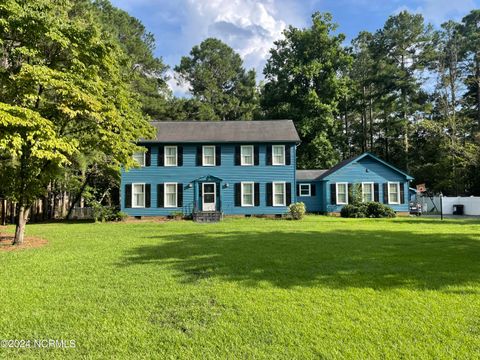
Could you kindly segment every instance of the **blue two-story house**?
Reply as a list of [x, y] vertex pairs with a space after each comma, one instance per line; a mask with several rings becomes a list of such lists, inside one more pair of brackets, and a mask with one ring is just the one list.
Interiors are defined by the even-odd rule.
[[205, 213], [233, 215], [284, 215], [292, 202], [301, 201], [305, 203], [308, 212], [338, 213], [344, 205], [350, 203], [353, 185], [361, 189], [362, 201], [378, 201], [390, 206], [398, 213], [408, 213], [409, 183], [412, 177], [368, 152], [344, 161], [330, 169], [318, 170], [296, 170], [296, 146], [301, 142], [292, 120], [277, 120], [272, 121], [232, 121], [210, 122], [193, 121], [179, 122], [153, 122], [156, 132], [155, 139], [139, 141], [139, 145], [144, 146], [147, 151], [133, 154], [140, 167], [121, 172], [121, 207], [128, 215], [137, 217], [150, 216], [167, 216], [177, 212], [186, 215]]
[[146, 152], [133, 155], [141, 167], [122, 172], [121, 185], [122, 210], [131, 216], [165, 216], [180, 211], [184, 214], [203, 212], [217, 212], [230, 215], [264, 215], [284, 214], [295, 196], [296, 147], [300, 140], [292, 120], [279, 120], [277, 121], [232, 121], [210, 122], [191, 121], [179, 122], [156, 122], [152, 123], [156, 130], [156, 139], [141, 141], [139, 145], [146, 147]]

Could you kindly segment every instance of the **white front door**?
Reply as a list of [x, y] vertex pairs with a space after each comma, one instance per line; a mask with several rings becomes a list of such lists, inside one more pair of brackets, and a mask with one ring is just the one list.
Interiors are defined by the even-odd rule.
[[202, 210], [205, 211], [215, 211], [216, 209], [216, 184], [214, 183], [202, 183], [202, 203], [203, 201]]

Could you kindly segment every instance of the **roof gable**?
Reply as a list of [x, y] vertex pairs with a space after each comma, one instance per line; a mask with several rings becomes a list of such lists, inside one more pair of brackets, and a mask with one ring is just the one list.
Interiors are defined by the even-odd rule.
[[301, 142], [292, 120], [260, 120], [258, 121], [156, 121], [152, 123], [156, 130], [156, 137], [150, 140], [146, 139], [141, 141], [145, 142], [180, 143], [206, 143], [241, 142]]
[[321, 175], [318, 179], [321, 180], [325, 180], [332, 174], [348, 165], [359, 161], [367, 157], [369, 157], [377, 161], [383, 165], [404, 176], [409, 180], [414, 179], [410, 175], [388, 163], [376, 156], [368, 152], [363, 153], [363, 154], [344, 160], [333, 167]]

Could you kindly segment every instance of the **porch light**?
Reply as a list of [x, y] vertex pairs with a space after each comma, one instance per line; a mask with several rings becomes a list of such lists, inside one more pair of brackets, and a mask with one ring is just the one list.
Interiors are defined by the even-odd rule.
[[187, 188], [189, 188], [189, 189], [193, 187], [193, 184], [192, 183], [188, 183]]
[[226, 182], [223, 187], [226, 188], [230, 187], [229, 186], [228, 182], [227, 184]]

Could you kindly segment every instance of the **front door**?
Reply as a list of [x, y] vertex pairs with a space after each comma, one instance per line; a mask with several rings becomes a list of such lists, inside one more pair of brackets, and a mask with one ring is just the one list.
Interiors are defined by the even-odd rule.
[[202, 183], [202, 203], [203, 201], [202, 210], [205, 211], [215, 211], [216, 209], [216, 184], [214, 183]]

